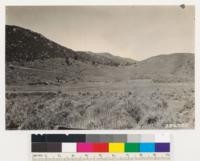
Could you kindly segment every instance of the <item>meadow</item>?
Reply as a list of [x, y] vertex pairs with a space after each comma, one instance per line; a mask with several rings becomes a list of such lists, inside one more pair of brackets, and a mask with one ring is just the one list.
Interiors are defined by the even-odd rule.
[[[28, 86], [22, 89], [15, 87], [15, 91], [9, 92], [11, 89], [7, 90], [6, 97], [6, 128], [9, 129], [155, 129], [178, 128], [194, 128], [194, 90], [193, 83], [157, 83], [147, 80], [132, 80], [134, 81], [108, 82], [98, 82], [94, 83], [88, 82], [83, 82], [75, 85], [71, 84], [67, 84], [62, 86], [53, 86], [49, 87], [41, 86]], [[35, 91], [31, 90], [32, 87]]]

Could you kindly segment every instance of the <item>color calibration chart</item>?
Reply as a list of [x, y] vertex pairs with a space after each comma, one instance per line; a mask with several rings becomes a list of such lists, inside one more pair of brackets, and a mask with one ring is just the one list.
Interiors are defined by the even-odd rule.
[[132, 134], [128, 135], [120, 134], [86, 134], [71, 134], [67, 135], [63, 134], [46, 134], [42, 135], [32, 135], [32, 161], [133, 161], [137, 160], [144, 161], [171, 161], [171, 138], [169, 134], [160, 134], [156, 135], [146, 134]]

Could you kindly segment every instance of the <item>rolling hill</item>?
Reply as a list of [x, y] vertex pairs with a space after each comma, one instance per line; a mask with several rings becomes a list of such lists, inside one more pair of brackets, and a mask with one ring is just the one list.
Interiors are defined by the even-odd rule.
[[74, 81], [78, 82], [83, 81], [124, 81], [138, 79], [151, 79], [156, 82], [175, 82], [194, 81], [194, 54], [186, 53], [176, 53], [172, 54], [155, 56], [142, 61], [136, 61], [128, 58], [124, 58], [107, 53], [96, 53], [89, 51], [76, 51], [62, 46], [46, 38], [42, 35], [33, 31], [16, 26], [12, 26], [6, 25], [6, 83], [10, 85], [15, 84], [31, 84], [37, 82], [50, 82], [54, 84], [64, 82]]
[[158, 80], [163, 80], [167, 79], [183, 81], [190, 80], [194, 80], [194, 54], [188, 53], [173, 53], [175, 54], [161, 55], [155, 56], [139, 62], [134, 66], [131, 67], [133, 72], [144, 76], [149, 77], [152, 79], [156, 78]]

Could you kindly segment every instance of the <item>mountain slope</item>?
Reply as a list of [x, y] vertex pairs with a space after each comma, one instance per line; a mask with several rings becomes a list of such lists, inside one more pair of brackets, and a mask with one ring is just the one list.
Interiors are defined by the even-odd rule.
[[59, 57], [63, 58], [67, 55], [64, 54], [66, 54], [72, 57], [75, 54], [73, 50], [65, 48], [59, 45], [54, 42], [47, 39], [43, 36], [42, 35], [20, 27], [14, 26], [10, 26], [6, 25], [6, 61], [9, 62], [15, 61], [18, 62], [23, 62], [32, 61], [38, 59], [44, 60], [43, 59]]
[[129, 65], [132, 63], [129, 61], [125, 61], [127, 60], [122, 58], [116, 60], [114, 56], [107, 57], [103, 55], [99, 55], [99, 56], [85, 52], [77, 52], [71, 49], [62, 46], [46, 38], [42, 35], [32, 31], [16, 26], [12, 26], [6, 25], [6, 61], [8, 62], [12, 62], [14, 61], [22, 63], [30, 61], [39, 60], [43, 60], [51, 58], [66, 58], [67, 63], [69, 63], [69, 59], [76, 60], [83, 62], [87, 62], [94, 64], [100, 64], [113, 66], [124, 65]]

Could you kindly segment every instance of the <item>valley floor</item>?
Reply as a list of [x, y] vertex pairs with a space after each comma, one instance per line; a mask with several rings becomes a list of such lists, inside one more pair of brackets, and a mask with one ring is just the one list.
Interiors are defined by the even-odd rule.
[[139, 80], [122, 81], [112, 82], [94, 82], [70, 83], [66, 83], [62, 85], [39, 85], [7, 86], [6, 89], [6, 128], [9, 129], [89, 129], [149, 129], [194, 128], [194, 83], [156, 83], [146, 79]]

